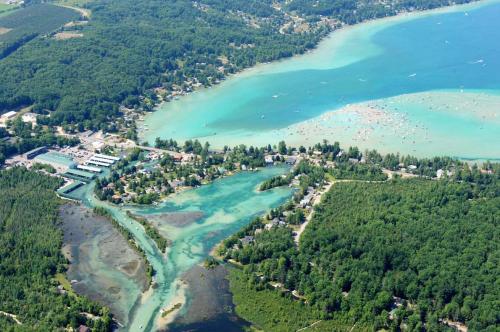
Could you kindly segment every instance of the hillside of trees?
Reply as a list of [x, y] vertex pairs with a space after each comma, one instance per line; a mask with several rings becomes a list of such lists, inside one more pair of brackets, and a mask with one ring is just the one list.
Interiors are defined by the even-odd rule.
[[[283, 317], [292, 317], [282, 313], [277, 315], [280, 305], [262, 310], [252, 302], [260, 296], [256, 293], [273, 291], [281, 294], [283, 301], [299, 301], [289, 294], [294, 289], [304, 301], [312, 320], [340, 320], [345, 324], [397, 331], [404, 326], [410, 331], [440, 331], [451, 330], [444, 322], [464, 323], [472, 331], [497, 331], [500, 321], [499, 259], [500, 255], [500, 185], [498, 173], [483, 175], [476, 169], [469, 178], [434, 180], [422, 179], [398, 180], [375, 183], [353, 182], [335, 184], [317, 208], [313, 219], [302, 235], [299, 247], [295, 246], [290, 229], [280, 228], [253, 234], [251, 228], [243, 229], [243, 235], [250, 234], [255, 236], [254, 243], [230, 251], [226, 258], [232, 258], [244, 264], [243, 273], [232, 273], [233, 290], [245, 318], [263, 324], [266, 328], [279, 330], [288, 324]], [[271, 288], [272, 283], [281, 283], [282, 288]], [[289, 318], [293, 327], [298, 323]]]
[[[332, 24], [323, 22], [320, 15], [327, 15], [347, 23], [353, 23], [376, 17], [393, 15], [402, 9], [412, 10], [415, 6], [414, 1], [390, 1], [396, 5], [388, 6], [373, 0], [343, 1], [320, 1], [317, 6], [308, 1], [297, 0], [287, 2], [266, 0], [244, 1], [205, 0], [194, 2], [186, 0], [152, 0], [142, 1], [124, 0], [118, 1], [96, 0], [85, 5], [92, 14], [89, 24], [72, 27], [84, 37], [61, 40], [42, 36], [35, 38], [0, 61], [0, 112], [34, 104], [34, 111], [43, 114], [53, 112], [40, 123], [49, 125], [78, 124], [78, 129], [99, 129], [116, 130], [112, 120], [120, 118], [120, 106], [150, 110], [158, 100], [154, 88], [162, 88], [165, 94], [174, 91], [189, 91], [194, 84], [205, 86], [217, 83], [227, 75], [260, 62], [271, 61], [303, 52], [315, 46], [332, 28]], [[308, 29], [288, 32], [281, 29], [286, 23], [293, 23], [291, 14], [307, 23]], [[428, 0], [418, 8], [430, 8], [449, 3], [443, 0]]]
[[[57, 289], [58, 284], [54, 279], [56, 273], [64, 272], [66, 261], [61, 252], [62, 234], [58, 226], [58, 216], [59, 202], [54, 191], [61, 183], [62, 179], [41, 175], [22, 168], [16, 168], [0, 172], [0, 312], [15, 315], [22, 325], [18, 324], [4, 314], [0, 314], [0, 331], [55, 331], [71, 327], [76, 329], [82, 324], [91, 327], [93, 331], [110, 331], [112, 322], [109, 311], [83, 297], [76, 297], [68, 293], [60, 294]], [[94, 320], [82, 316], [83, 311], [103, 318]]]

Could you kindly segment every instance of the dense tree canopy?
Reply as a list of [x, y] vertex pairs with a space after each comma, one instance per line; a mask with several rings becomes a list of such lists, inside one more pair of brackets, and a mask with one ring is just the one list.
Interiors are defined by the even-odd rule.
[[[54, 191], [62, 183], [60, 179], [29, 172], [21, 168], [0, 172], [0, 311], [15, 315], [22, 325], [17, 324], [5, 316], [0, 314], [0, 331], [53, 331], [68, 327], [76, 328], [83, 324], [93, 327], [95, 331], [109, 331], [111, 320], [109, 312], [86, 299], [66, 294], [59, 294], [56, 288], [58, 284], [54, 279], [55, 273], [64, 272], [66, 261], [61, 252], [62, 234], [58, 226], [58, 211], [59, 203]], [[103, 315], [104, 319], [90, 320], [81, 315], [82, 311], [97, 315]]]
[[[496, 331], [500, 323], [499, 248], [500, 231], [500, 188], [497, 175], [482, 175], [474, 170], [468, 180], [430, 180], [422, 179], [385, 181], [372, 183], [360, 182], [338, 183], [327, 193], [301, 238], [298, 249], [293, 242], [289, 230], [278, 228], [255, 234], [255, 243], [231, 251], [230, 257], [246, 264], [247, 278], [256, 290], [266, 286], [268, 281], [279, 282], [288, 290], [297, 290], [315, 310], [316, 317], [331, 319], [340, 316], [349, 321], [372, 325], [375, 329], [386, 328], [397, 330], [404, 324], [412, 331], [432, 331], [447, 330], [442, 320], [465, 323], [471, 331]], [[252, 234], [252, 228], [247, 228], [238, 235]]]

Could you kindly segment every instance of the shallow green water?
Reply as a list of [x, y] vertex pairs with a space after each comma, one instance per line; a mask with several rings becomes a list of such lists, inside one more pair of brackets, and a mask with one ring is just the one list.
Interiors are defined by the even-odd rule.
[[[231, 78], [219, 86], [197, 92], [161, 106], [158, 111], [146, 117], [143, 138], [152, 143], [156, 137], [173, 138], [182, 141], [189, 138], [197, 138], [210, 141], [213, 146], [233, 145], [241, 143], [262, 145], [283, 139], [306, 145], [315, 143], [306, 140], [307, 136], [297, 138], [297, 134], [277, 131], [319, 116], [325, 112], [339, 109], [347, 105], [416, 93], [447, 90], [457, 93], [473, 90], [488, 93], [500, 91], [500, 19], [500, 2], [488, 1], [436, 14], [427, 14], [373, 22], [336, 32], [313, 52], [303, 56], [259, 67]], [[359, 144], [364, 147], [376, 148], [385, 152], [411, 152], [418, 155], [441, 154], [455, 155], [454, 145], [440, 144], [442, 135], [456, 140], [458, 144], [466, 143], [460, 151], [460, 157], [487, 158], [500, 157], [500, 124], [482, 121], [480, 131], [476, 123], [455, 113], [441, 114], [430, 117], [424, 112], [417, 112], [411, 109], [413, 124], [421, 123], [427, 127], [432, 127], [433, 150], [429, 152], [426, 145], [413, 146], [395, 139], [380, 143], [367, 141]], [[341, 143], [350, 144], [354, 141], [347, 135], [340, 135]], [[337, 139], [337, 133], [324, 133], [331, 140]], [[469, 145], [468, 138], [474, 138]], [[309, 128], [311, 135], [315, 129]]]
[[179, 227], [163, 223], [159, 230], [173, 242], [165, 257], [161, 254], [151, 240], [146, 236], [142, 227], [138, 223], [126, 217], [126, 209], [114, 206], [98, 201], [93, 197], [91, 185], [77, 189], [72, 194], [81, 199], [87, 206], [105, 206], [122, 225], [131, 231], [147, 255], [156, 272], [155, 281], [157, 285], [152, 294], [142, 301], [138, 301], [129, 315], [129, 324], [123, 329], [129, 331], [154, 331], [161, 308], [165, 308], [179, 293], [180, 276], [194, 265], [202, 261], [214, 245], [239, 229], [253, 218], [274, 207], [278, 206], [291, 196], [291, 188], [278, 188], [264, 192], [259, 192], [255, 189], [264, 180], [281, 173], [287, 172], [287, 168], [271, 167], [255, 172], [243, 172], [230, 177], [217, 180], [211, 184], [177, 194], [156, 207], [134, 208], [133, 212], [144, 216], [153, 222], [160, 215], [168, 213], [201, 212], [202, 216]]

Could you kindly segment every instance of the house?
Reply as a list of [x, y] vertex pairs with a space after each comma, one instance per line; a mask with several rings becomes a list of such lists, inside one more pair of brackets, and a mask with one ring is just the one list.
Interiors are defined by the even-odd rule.
[[275, 218], [268, 224], [266, 224], [265, 228], [268, 229], [272, 228], [273, 227], [279, 227], [286, 226], [286, 222], [281, 218]]
[[252, 236], [245, 236], [244, 238], [240, 239], [241, 243], [244, 245], [248, 245], [254, 242], [254, 237]]
[[3, 121], [11, 120], [12, 119], [16, 116], [17, 112], [13, 111], [8, 111], [10, 112], [7, 112], [1, 115], [0, 119]]
[[311, 204], [312, 200], [314, 196], [313, 193], [310, 193], [305, 196], [304, 197], [299, 203], [299, 205], [303, 208], [304, 208]]
[[22, 120], [23, 122], [28, 123], [36, 124], [37, 120], [37, 115], [38, 114], [29, 112], [22, 115]]
[[442, 169], [438, 169], [436, 172], [436, 176], [439, 180], [444, 174], [444, 170]]
[[175, 180], [170, 181], [170, 185], [172, 188], [176, 188], [184, 185], [184, 181], [179, 180], [175, 179]]
[[320, 151], [315, 150], [313, 153], [314, 155], [318, 156], [318, 157], [322, 155], [322, 152]]
[[90, 328], [84, 325], [80, 325], [78, 329], [78, 332], [91, 332]]
[[351, 163], [356, 164], [360, 161], [356, 158], [349, 158], [348, 161]]
[[297, 160], [298, 159], [294, 156], [290, 156], [286, 158], [285, 162], [286, 164], [291, 166], [295, 164]]
[[194, 160], [195, 160], [195, 155], [192, 153], [185, 153], [187, 154], [183, 154], [182, 159], [183, 162], [190, 162]]
[[264, 159], [265, 159], [266, 166], [267, 165], [273, 165], [274, 161], [272, 156], [270, 155], [266, 155]]

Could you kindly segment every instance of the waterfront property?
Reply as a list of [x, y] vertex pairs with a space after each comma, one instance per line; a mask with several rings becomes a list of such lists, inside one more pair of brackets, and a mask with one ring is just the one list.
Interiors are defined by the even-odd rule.
[[80, 170], [87, 171], [95, 173], [101, 173], [102, 171], [102, 169], [97, 167], [88, 166], [84, 165], [77, 165], [76, 168]]
[[109, 161], [116, 162], [120, 160], [120, 159], [121, 158], [117, 157], [101, 154], [95, 154], [94, 157], [106, 160], [111, 160]]
[[65, 173], [61, 174], [65, 177], [81, 181], [87, 183], [91, 181], [96, 177], [95, 174], [88, 172], [80, 170], [74, 169], [68, 169]]
[[61, 197], [70, 198], [71, 198], [69, 195], [70, 193], [84, 185], [86, 183], [79, 181], [74, 181], [70, 183], [57, 190], [57, 194], [61, 196]]
[[104, 167], [108, 167], [111, 165], [108, 163], [106, 163], [98, 161], [91, 159], [87, 161], [86, 162], [87, 165], [92, 165]]

